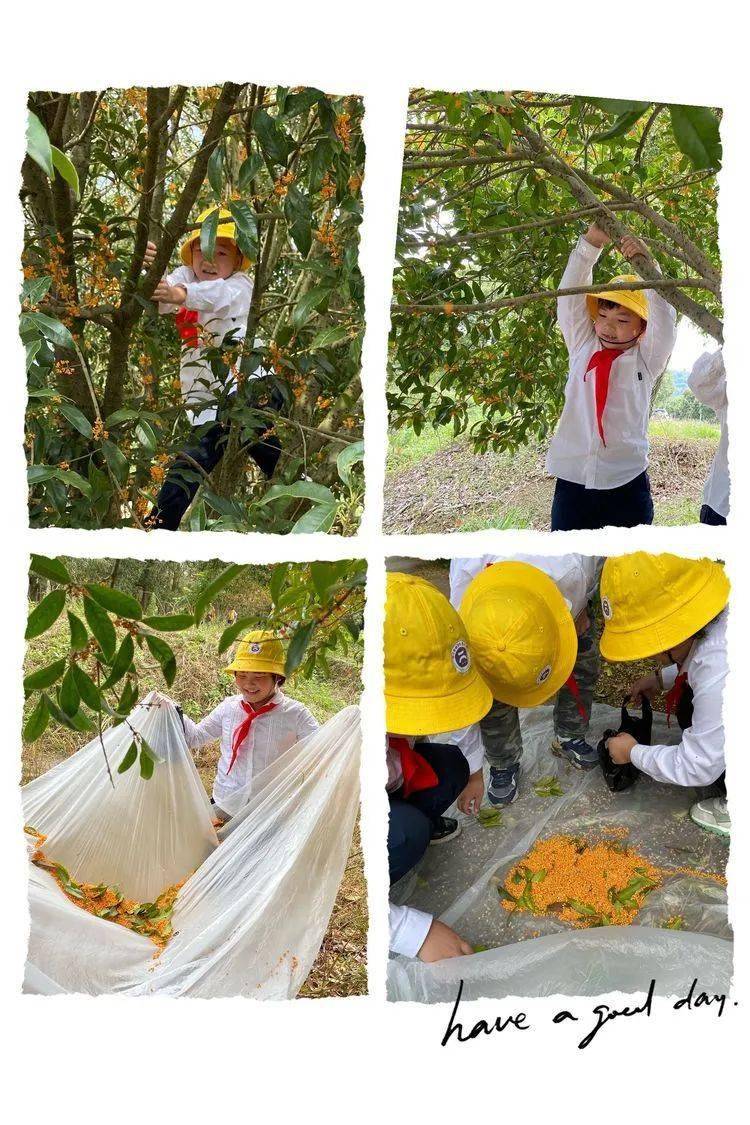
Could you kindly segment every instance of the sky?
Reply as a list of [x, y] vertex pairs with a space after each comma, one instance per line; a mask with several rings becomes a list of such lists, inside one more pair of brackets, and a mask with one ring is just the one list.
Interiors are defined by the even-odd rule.
[[714, 352], [719, 348], [716, 341], [702, 332], [688, 319], [681, 317], [678, 324], [677, 339], [669, 364], [669, 369], [673, 371], [690, 370], [697, 359], [704, 351]]

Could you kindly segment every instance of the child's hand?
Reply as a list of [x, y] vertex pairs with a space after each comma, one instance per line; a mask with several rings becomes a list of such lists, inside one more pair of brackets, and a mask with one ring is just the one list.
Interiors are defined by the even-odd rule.
[[612, 762], [619, 765], [623, 765], [630, 762], [632, 749], [637, 745], [637, 739], [626, 733], [621, 733], [609, 739], [606, 745]]
[[147, 244], [143, 260], [143, 268], [148, 269], [155, 259], [157, 250], [156, 245], [150, 241]]
[[433, 919], [430, 929], [418, 953], [419, 960], [429, 963], [435, 961], [469, 954], [473, 953], [473, 947], [449, 927], [437, 919]]
[[647, 255], [647, 250], [645, 244], [638, 238], [629, 235], [624, 237], [620, 244], [620, 250], [624, 257], [630, 261], [636, 256], [641, 255]]
[[602, 229], [598, 227], [596, 223], [591, 223], [584, 237], [590, 243], [596, 247], [601, 249], [611, 241], [608, 235]]
[[643, 699], [647, 699], [652, 703], [661, 690], [658, 678], [654, 672], [635, 681], [630, 685], [629, 692], [630, 699], [636, 704], [640, 703]]
[[484, 795], [484, 782], [482, 769], [480, 769], [470, 776], [468, 783], [457, 799], [457, 803], [458, 807], [463, 813], [471, 815], [477, 815]]
[[180, 305], [184, 304], [187, 295], [185, 287], [179, 286], [172, 286], [163, 278], [156, 286], [152, 295], [152, 299], [161, 303]]

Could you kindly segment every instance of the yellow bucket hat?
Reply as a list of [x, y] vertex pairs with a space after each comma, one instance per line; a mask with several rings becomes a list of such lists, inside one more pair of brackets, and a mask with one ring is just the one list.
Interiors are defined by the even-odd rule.
[[604, 626], [599, 649], [606, 660], [617, 662], [643, 659], [666, 651], [687, 640], [717, 616], [727, 605], [730, 587], [723, 565], [708, 559], [692, 560], [671, 555], [637, 552], [627, 555], [607, 558], [603, 566], [600, 589]]
[[[222, 208], [219, 212], [220, 223], [217, 229], [217, 238], [224, 238], [231, 239], [236, 244], [236, 227], [230, 211]], [[190, 234], [180, 247], [180, 259], [187, 267], [192, 267], [192, 248], [194, 243], [200, 240], [200, 227]], [[217, 209], [215, 205], [203, 211], [197, 218], [197, 223], [202, 224]], [[250, 259], [243, 255], [240, 270], [248, 270], [252, 264]]]
[[232, 663], [224, 669], [226, 673], [250, 671], [270, 673], [285, 675], [285, 656], [282, 641], [270, 631], [254, 630], [246, 634], [239, 643]]
[[[592, 320], [596, 318], [598, 311], [598, 302], [602, 299], [611, 301], [622, 306], [635, 313], [647, 322], [649, 315], [649, 306], [647, 294], [643, 288], [636, 290], [609, 290], [586, 295], [586, 304]], [[609, 283], [610, 285], [629, 282], [641, 282], [641, 278], [634, 274], [616, 275]]]
[[577, 635], [570, 607], [552, 579], [540, 569], [528, 563], [508, 561], [492, 564], [475, 577], [467, 588], [461, 603], [461, 614], [468, 630], [470, 643], [481, 674], [498, 701], [517, 707], [533, 707], [544, 703], [561, 688], [572, 673], [578, 649]]
[[492, 703], [492, 695], [472, 662], [465, 626], [447, 599], [434, 585], [418, 577], [401, 573], [390, 573], [387, 577], [384, 641], [386, 724], [388, 732], [399, 735], [430, 735], [461, 728], [476, 722], [486, 714]]

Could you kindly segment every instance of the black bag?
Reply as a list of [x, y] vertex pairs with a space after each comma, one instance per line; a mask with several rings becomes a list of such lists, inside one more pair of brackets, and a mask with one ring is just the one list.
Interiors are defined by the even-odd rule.
[[613, 763], [606, 746], [608, 739], [620, 733], [627, 733], [636, 739], [639, 744], [647, 745], [651, 743], [652, 729], [652, 708], [650, 702], [646, 697], [642, 697], [641, 716], [636, 718], [628, 712], [627, 705], [629, 697], [625, 697], [621, 709], [621, 724], [618, 731], [606, 730], [597, 746], [600, 765], [608, 788], [613, 792], [621, 792], [631, 787], [641, 773], [631, 762], [621, 765]]

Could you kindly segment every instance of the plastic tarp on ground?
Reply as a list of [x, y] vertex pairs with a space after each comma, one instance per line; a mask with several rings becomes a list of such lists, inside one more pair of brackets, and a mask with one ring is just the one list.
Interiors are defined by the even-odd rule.
[[[732, 975], [732, 945], [725, 888], [713, 881], [677, 873], [649, 894], [633, 925], [576, 930], [558, 919], [503, 910], [492, 876], [504, 879], [510, 869], [539, 839], [557, 834], [594, 835], [603, 829], [621, 827], [629, 829], [628, 844], [659, 866], [724, 873], [728, 852], [727, 842], [694, 826], [688, 815], [695, 791], [663, 785], [642, 775], [631, 790], [610, 794], [599, 769], [582, 774], [551, 754], [552, 708], [547, 706], [521, 713], [524, 746], [519, 799], [503, 811], [501, 827], [483, 829], [476, 819], [457, 813], [464, 830], [455, 841], [429, 849], [420, 867], [392, 889], [392, 897], [438, 916], [474, 945], [488, 946], [486, 951], [429, 965], [412, 958], [390, 957], [388, 977], [389, 999], [428, 1002], [455, 1000], [460, 979], [464, 980], [463, 998], [563, 995], [599, 995], [610, 991], [642, 992], [655, 977], [657, 994], [672, 995], [688, 988], [695, 976], [705, 990], [727, 993]], [[589, 740], [596, 743], [604, 729], [619, 727], [620, 711], [598, 703], [593, 710]], [[667, 727], [664, 715], [654, 713], [653, 742], [679, 742], [680, 730]], [[555, 775], [565, 793], [559, 798], [538, 797], [533, 790], [536, 780]], [[685, 929], [664, 929], [664, 922], [679, 914]]]
[[[48, 837], [43, 848], [49, 859], [62, 863], [76, 880], [115, 884], [127, 895], [146, 902], [187, 876], [172, 913], [174, 935], [159, 956], [151, 940], [84, 911], [70, 901], [49, 873], [30, 863], [29, 892], [31, 923], [24, 990], [28, 992], [218, 997], [243, 995], [266, 999], [292, 998], [304, 982], [323, 939], [348, 856], [359, 803], [360, 724], [358, 707], [347, 707], [254, 778], [248, 805], [217, 835], [211, 824], [211, 808], [187, 748], [178, 715], [170, 703], [152, 706], [150, 695], [132, 713], [127, 722], [105, 732], [104, 741], [116, 788], [110, 786], [98, 737], [76, 754], [23, 789], [25, 822]], [[116, 772], [132, 741], [132, 732], [140, 732], [161, 760], [149, 781], [140, 778], [137, 764], [123, 775]]]

